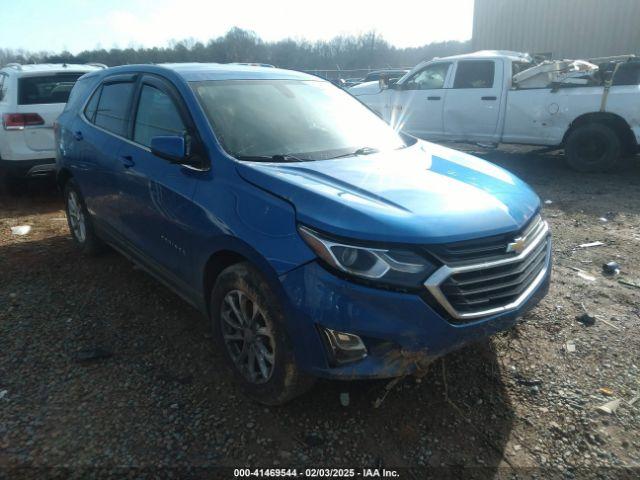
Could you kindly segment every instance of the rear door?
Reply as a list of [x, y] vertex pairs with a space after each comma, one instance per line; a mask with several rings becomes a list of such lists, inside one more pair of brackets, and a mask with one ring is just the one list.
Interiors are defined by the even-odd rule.
[[439, 62], [428, 64], [394, 89], [391, 98], [391, 110], [389, 123], [397, 129], [421, 138], [434, 139], [440, 138], [443, 133], [443, 108], [447, 94], [446, 86], [451, 70], [451, 62]]
[[122, 224], [119, 213], [119, 196], [117, 178], [120, 166], [118, 151], [129, 141], [126, 137], [129, 127], [131, 103], [136, 83], [136, 76], [131, 74], [107, 77], [94, 91], [87, 102], [81, 109], [71, 128], [74, 162], [74, 175], [77, 179], [88, 208], [99, 228], [107, 229], [109, 235], [122, 230]]
[[53, 128], [53, 123], [62, 112], [67, 101], [71, 90], [79, 77], [87, 72], [63, 72], [53, 73], [47, 72], [35, 74], [23, 75], [18, 78], [17, 87], [17, 95], [18, 99], [16, 113], [37, 113], [44, 121], [43, 125], [29, 127], [22, 131], [24, 138], [25, 145], [31, 150], [38, 153], [51, 152], [51, 158], [55, 158], [55, 142]]
[[444, 107], [444, 131], [446, 137], [453, 140], [496, 141], [498, 137], [498, 124], [500, 115], [503, 87], [503, 63], [495, 60], [474, 60], [458, 60], [455, 69], [452, 88], [448, 91]]
[[194, 237], [190, 222], [197, 208], [191, 203], [197, 180], [203, 172], [192, 168], [170, 162], [153, 154], [150, 149], [151, 139], [157, 136], [184, 136], [196, 142], [193, 125], [181, 97], [169, 82], [155, 76], [147, 75], [140, 80], [135, 98], [129, 135], [131, 140], [125, 144], [118, 154], [119, 166], [118, 181], [120, 198], [119, 207], [123, 230], [137, 251], [148, 260], [153, 268], [179, 288], [184, 288], [189, 270], [192, 266]]

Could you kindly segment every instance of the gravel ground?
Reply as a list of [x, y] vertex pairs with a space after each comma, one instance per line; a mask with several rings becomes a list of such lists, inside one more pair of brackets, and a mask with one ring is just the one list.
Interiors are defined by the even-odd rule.
[[[627, 161], [614, 175], [584, 175], [567, 170], [559, 156], [514, 148], [499, 151], [471, 150], [515, 172], [533, 186], [545, 202], [544, 213], [553, 228], [555, 264], [550, 295], [514, 329], [437, 361], [422, 380], [408, 378], [391, 391], [377, 410], [371, 404], [383, 393], [386, 382], [321, 382], [308, 394], [281, 408], [264, 408], [239, 395], [212, 344], [206, 323], [194, 309], [115, 252], [89, 259], [78, 257], [67, 230], [61, 199], [50, 185], [32, 185], [28, 195], [17, 197], [0, 196], [0, 476], [74, 476], [79, 478], [160, 475], [215, 477], [214, 466], [301, 467], [305, 466], [434, 467], [443, 475], [459, 467], [478, 477], [539, 475], [625, 477], [636, 478], [640, 469], [640, 401], [632, 402], [640, 392], [640, 289], [619, 283], [621, 279], [640, 285], [640, 162]], [[604, 276], [600, 265], [611, 260], [620, 263], [620, 275]], [[595, 408], [618, 398], [622, 402], [612, 415]], [[12, 235], [10, 226], [31, 225], [33, 229], [25, 236]], [[596, 320], [591, 326], [577, 319], [586, 311]], [[402, 472], [403, 478], [424, 478], [420, 470]], [[344, 391], [350, 394], [350, 405], [343, 408], [339, 398]], [[604, 245], [581, 249], [577, 245], [597, 241]], [[85, 360], [86, 352], [102, 354], [102, 358]]]

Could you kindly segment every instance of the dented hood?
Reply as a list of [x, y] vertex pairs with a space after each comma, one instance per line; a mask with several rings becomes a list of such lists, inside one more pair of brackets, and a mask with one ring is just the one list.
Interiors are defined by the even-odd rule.
[[293, 163], [238, 163], [238, 172], [247, 181], [292, 203], [295, 208], [298, 221], [319, 230], [342, 237], [372, 241], [427, 244], [470, 239], [514, 231], [525, 225], [539, 208], [539, 198], [526, 184], [505, 170], [485, 161], [464, 153], [419, 140], [415, 145], [396, 151], [330, 160]]

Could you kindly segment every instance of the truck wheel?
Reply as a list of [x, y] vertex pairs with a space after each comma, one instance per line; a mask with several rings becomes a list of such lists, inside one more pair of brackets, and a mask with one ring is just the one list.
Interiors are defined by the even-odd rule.
[[615, 167], [619, 159], [621, 152], [621, 143], [619, 137], [613, 129], [603, 124], [595, 123], [591, 123], [578, 127], [570, 133], [566, 141], [565, 148], [565, 154], [568, 164], [574, 169], [583, 172], [602, 172], [610, 170]]
[[69, 229], [73, 239], [76, 244], [81, 250], [83, 254], [90, 255], [95, 255], [104, 250], [104, 244], [96, 235], [91, 222], [91, 219], [81, 194], [74, 180], [70, 179], [66, 184], [64, 189], [66, 213]]
[[313, 385], [314, 379], [300, 372], [295, 361], [293, 351], [285, 331], [284, 316], [275, 296], [260, 273], [248, 263], [244, 262], [228, 267], [219, 275], [212, 290], [210, 307], [212, 326], [215, 338], [234, 374], [235, 380], [248, 396], [265, 405], [280, 405], [303, 393]]

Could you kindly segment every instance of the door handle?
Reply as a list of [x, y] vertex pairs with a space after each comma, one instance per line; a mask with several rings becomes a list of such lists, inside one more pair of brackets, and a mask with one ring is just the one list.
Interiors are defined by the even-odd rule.
[[135, 161], [134, 161], [132, 156], [130, 155], [123, 155], [120, 157], [124, 168], [130, 168], [134, 166], [135, 166]]
[[481, 100], [488, 101], [493, 101], [497, 100], [497, 97], [495, 96], [485, 96], [481, 97]]
[[439, 96], [429, 96], [428, 95], [427, 100], [432, 101], [436, 101], [441, 100], [441, 97]]
[[83, 140], [83, 135], [81, 131], [74, 131], [72, 135], [75, 140], [79, 141]]

